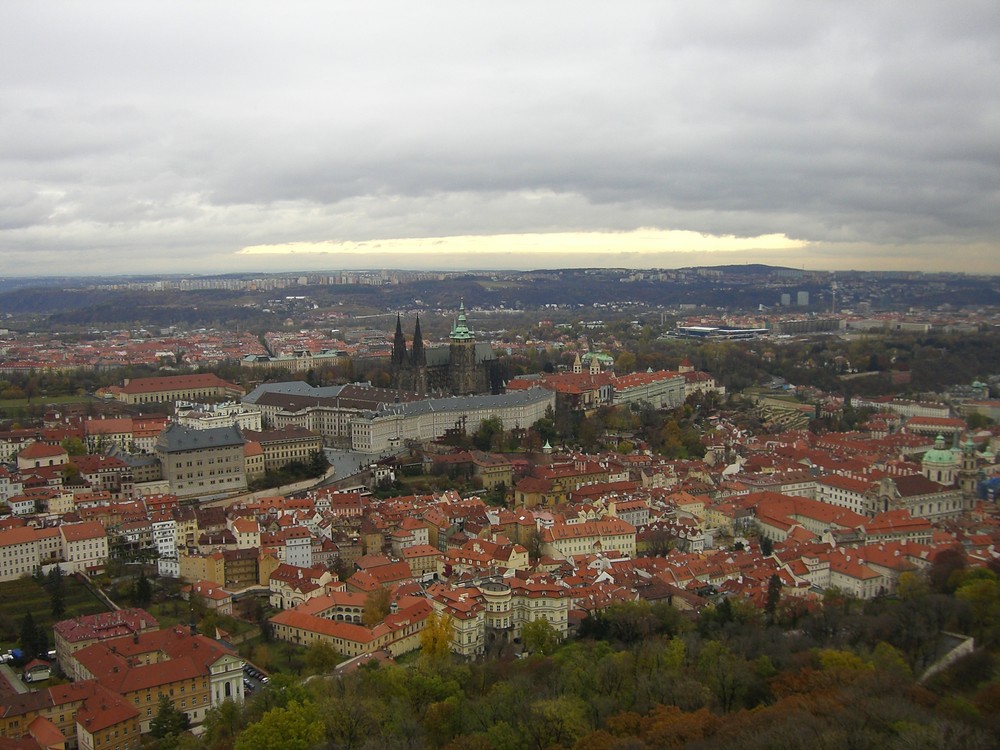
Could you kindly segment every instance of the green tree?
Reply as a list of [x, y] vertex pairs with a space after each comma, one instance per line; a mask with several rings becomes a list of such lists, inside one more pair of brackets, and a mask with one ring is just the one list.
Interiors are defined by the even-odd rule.
[[531, 746], [539, 749], [561, 747], [570, 747], [592, 728], [588, 718], [587, 705], [579, 698], [572, 696], [561, 697], [538, 700], [533, 703], [524, 726], [524, 732], [530, 740]]
[[158, 739], [175, 736], [188, 729], [191, 724], [187, 714], [178, 710], [168, 696], [164, 695], [160, 698], [157, 712], [150, 724], [150, 734]]
[[995, 574], [990, 570], [981, 567], [968, 573], [955, 593], [955, 598], [968, 604], [971, 608], [977, 641], [990, 645], [996, 645], [1000, 640], [1000, 585]]
[[206, 712], [204, 724], [204, 738], [209, 747], [213, 750], [232, 750], [238, 735], [243, 727], [243, 712], [242, 707], [233, 701], [228, 700]]
[[550, 444], [555, 441], [557, 434], [555, 415], [554, 411], [551, 407], [547, 407], [545, 415], [534, 423], [531, 428], [539, 437], [542, 446], [547, 442]]
[[324, 640], [315, 640], [308, 648], [306, 652], [305, 659], [306, 670], [310, 673], [315, 674], [321, 674], [330, 672], [339, 663], [340, 659], [339, 655], [330, 643]]
[[46, 576], [46, 587], [49, 591], [51, 611], [53, 617], [57, 619], [61, 618], [65, 611], [65, 592], [64, 575], [60, 566], [56, 565]]
[[309, 470], [313, 476], [320, 476], [324, 474], [330, 465], [325, 453], [321, 450], [311, 452], [309, 460]]
[[615, 373], [621, 375], [627, 374], [633, 372], [636, 367], [636, 356], [632, 352], [624, 351], [615, 359], [614, 366]]
[[703, 647], [698, 659], [698, 668], [703, 681], [712, 693], [720, 709], [725, 713], [734, 710], [740, 698], [746, 690], [749, 680], [749, 670], [745, 662], [731, 652], [729, 648], [717, 641], [709, 641]]
[[481, 421], [479, 428], [473, 437], [473, 443], [476, 448], [483, 451], [489, 451], [493, 447], [494, 441], [502, 439], [504, 428], [502, 420], [498, 417], [491, 417]]
[[80, 438], [72, 437], [67, 437], [62, 440], [60, 444], [63, 449], [66, 450], [69, 456], [78, 456], [87, 454], [87, 448], [85, 444]]
[[20, 626], [20, 642], [25, 661], [29, 661], [37, 656], [40, 652], [38, 640], [39, 630], [31, 611], [27, 611], [21, 619]]
[[133, 595], [133, 601], [137, 607], [148, 607], [152, 600], [152, 586], [144, 571], [140, 571], [140, 575], [135, 584]]
[[977, 412], [972, 412], [966, 418], [966, 422], [970, 430], [977, 430], [989, 428], [994, 425], [994, 420], [984, 415]]
[[292, 699], [285, 707], [277, 707], [267, 711], [259, 721], [248, 726], [238, 737], [235, 744], [235, 750], [310, 750], [322, 742], [325, 734], [323, 722], [314, 704], [307, 702], [301, 703]]
[[546, 655], [551, 655], [558, 647], [560, 640], [559, 633], [547, 619], [540, 618], [525, 624], [522, 628], [522, 641], [525, 648], [530, 653]]

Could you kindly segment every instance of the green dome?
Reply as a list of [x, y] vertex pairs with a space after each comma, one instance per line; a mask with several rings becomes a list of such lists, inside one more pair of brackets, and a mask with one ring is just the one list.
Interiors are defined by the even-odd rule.
[[952, 450], [945, 447], [945, 441], [943, 435], [938, 435], [935, 441], [934, 448], [925, 453], [923, 459], [923, 464], [957, 464], [958, 460], [955, 454]]

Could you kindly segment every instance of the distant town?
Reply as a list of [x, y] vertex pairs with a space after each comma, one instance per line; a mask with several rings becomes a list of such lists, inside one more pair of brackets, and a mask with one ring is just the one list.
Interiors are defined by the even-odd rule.
[[[781, 268], [732, 266], [661, 271], [395, 272], [116, 279], [3, 279], [0, 294], [0, 738], [32, 738], [37, 747], [121, 750], [193, 728], [214, 738], [223, 705], [242, 705], [307, 673], [344, 679], [362, 669], [436, 658], [454, 664], [529, 660], [596, 633], [626, 641], [636, 612], [657, 612], [642, 634], [700, 632], [707, 642], [740, 617], [795, 633], [825, 613], [904, 600], [932, 587], [973, 607], [920, 633], [878, 632], [915, 678], [929, 678], [997, 636], [992, 611], [965, 588], [1000, 571], [1000, 278], [918, 273], [820, 273]], [[729, 696], [704, 677], [719, 711], [754, 706], [749, 691]]]

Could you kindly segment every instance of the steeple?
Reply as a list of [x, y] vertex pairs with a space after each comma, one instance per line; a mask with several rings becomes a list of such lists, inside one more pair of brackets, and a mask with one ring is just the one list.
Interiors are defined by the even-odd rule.
[[397, 319], [393, 345], [392, 358], [393, 365], [397, 366], [402, 364], [406, 358], [406, 344], [404, 335], [402, 330], [401, 319], [401, 315], [397, 312]]
[[416, 319], [411, 350], [411, 354], [413, 365], [418, 367], [426, 365], [426, 357], [422, 337], [419, 314]]
[[450, 336], [452, 341], [465, 341], [473, 339], [473, 333], [468, 327], [464, 303], [464, 298], [462, 298], [458, 315], [455, 324], [452, 329]]

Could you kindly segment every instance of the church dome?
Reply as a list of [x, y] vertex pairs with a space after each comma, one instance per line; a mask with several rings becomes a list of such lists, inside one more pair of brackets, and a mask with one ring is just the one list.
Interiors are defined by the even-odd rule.
[[945, 441], [943, 435], [938, 435], [933, 448], [925, 453], [922, 462], [926, 465], [930, 464], [935, 465], [947, 465], [956, 464], [958, 460], [956, 452], [945, 447]]

